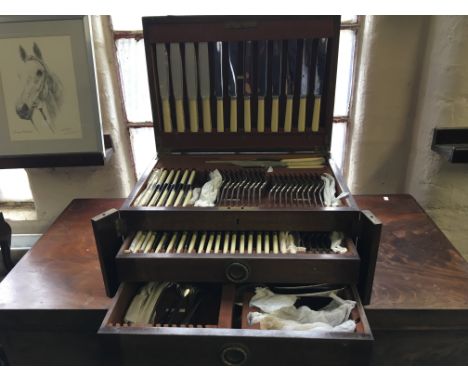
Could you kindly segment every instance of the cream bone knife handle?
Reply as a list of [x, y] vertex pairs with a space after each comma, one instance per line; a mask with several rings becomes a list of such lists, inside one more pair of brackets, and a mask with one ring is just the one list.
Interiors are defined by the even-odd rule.
[[292, 118], [292, 117], [293, 97], [289, 97], [291, 96], [287, 97], [285, 114], [284, 131], [287, 132], [291, 132]]
[[166, 199], [170, 194], [177, 183], [179, 177], [180, 171], [181, 170], [177, 170], [174, 177], [168, 177], [166, 181], [166, 188], [163, 192], [159, 200], [158, 199], [157, 207], [159, 207], [163, 206], [166, 200]]
[[279, 120], [278, 118], [279, 114], [279, 98], [277, 97], [273, 97], [272, 100], [271, 120], [271, 131], [274, 132], [278, 132]]
[[147, 206], [151, 206], [155, 204], [159, 196], [160, 190], [165, 181], [166, 177], [168, 176], [168, 172], [167, 170], [163, 170], [154, 188], [154, 190], [150, 199], [148, 203], [147, 202]]
[[166, 202], [165, 206], [167, 207], [171, 206], [176, 196], [180, 194], [179, 190], [183, 189], [186, 179], [188, 175], [188, 170], [185, 170], [182, 176], [182, 178], [178, 183], [176, 179], [174, 182], [173, 188]]
[[218, 98], [217, 101], [217, 132], [224, 132], [224, 109], [223, 100], [222, 98]]
[[172, 121], [170, 108], [170, 104], [168, 99], [163, 99], [162, 102], [163, 116], [163, 120], [164, 132], [168, 133], [172, 132]]
[[306, 106], [307, 100], [305, 97], [301, 97], [303, 98], [300, 98], [299, 110], [298, 121], [298, 130], [299, 132], [303, 132], [305, 131], [305, 127], [306, 121], [305, 122], [306, 116]]
[[156, 200], [155, 201], [157, 207], [161, 207], [166, 199], [171, 188], [172, 183], [167, 182], [162, 185], [159, 195], [159, 198]]
[[177, 132], [181, 133], [185, 132], [185, 120], [184, 115], [183, 100], [181, 99], [176, 99], [176, 110], [177, 128]]
[[230, 101], [230, 131], [233, 132], [237, 132], [237, 99], [238, 98], [232, 97]]
[[204, 98], [203, 100], [202, 98], [203, 110], [203, 131], [206, 132], [212, 132], [211, 108], [210, 105], [210, 98]]
[[251, 132], [251, 106], [250, 97], [246, 97], [245, 99], [244, 97], [244, 131], [247, 132]]
[[264, 132], [265, 122], [265, 102], [263, 96], [262, 98], [258, 98], [258, 102], [257, 123], [257, 131], [262, 133]]
[[183, 207], [187, 206], [192, 196], [192, 185], [195, 178], [196, 172], [195, 170], [192, 170], [189, 180], [185, 188], [187, 188], [187, 193], [185, 198], [184, 199], [183, 203]]
[[314, 103], [313, 115], [312, 124], [312, 131], [314, 132], [318, 132], [319, 130], [320, 115], [321, 101], [321, 97], [316, 97]]
[[193, 132], [198, 132], [199, 127], [198, 124], [198, 109], [197, 100], [195, 99], [189, 99], [189, 105], [190, 125], [190, 130], [193, 134]]
[[185, 170], [183, 174], [182, 178], [180, 182], [177, 186], [176, 193], [177, 193], [177, 197], [174, 203], [174, 207], [177, 207], [180, 203], [182, 198], [185, 191], [185, 183], [186, 183], [189, 172], [189, 170]]

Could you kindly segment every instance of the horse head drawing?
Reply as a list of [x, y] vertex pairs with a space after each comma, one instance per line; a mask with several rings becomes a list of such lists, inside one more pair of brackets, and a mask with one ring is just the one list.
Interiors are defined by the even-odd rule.
[[19, 52], [24, 65], [21, 77], [23, 80], [21, 93], [16, 103], [16, 113], [22, 119], [31, 121], [34, 127], [37, 129], [33, 116], [37, 109], [45, 124], [54, 132], [54, 121], [59, 110], [62, 104], [62, 92], [63, 88], [60, 80], [55, 74], [50, 71], [45, 63], [39, 46], [34, 41], [33, 48], [33, 54], [28, 55], [23, 47], [19, 45]]

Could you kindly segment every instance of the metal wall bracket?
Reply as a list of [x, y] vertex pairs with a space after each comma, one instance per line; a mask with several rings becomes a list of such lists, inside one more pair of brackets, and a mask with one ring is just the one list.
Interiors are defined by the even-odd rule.
[[468, 128], [435, 128], [434, 131], [431, 149], [452, 163], [468, 163]]

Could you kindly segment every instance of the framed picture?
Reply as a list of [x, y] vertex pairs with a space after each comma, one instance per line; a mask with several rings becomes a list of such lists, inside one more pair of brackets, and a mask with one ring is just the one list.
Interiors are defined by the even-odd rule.
[[103, 164], [105, 155], [96, 80], [90, 21], [87, 16], [0, 16], [0, 168], [25, 167], [47, 167]]

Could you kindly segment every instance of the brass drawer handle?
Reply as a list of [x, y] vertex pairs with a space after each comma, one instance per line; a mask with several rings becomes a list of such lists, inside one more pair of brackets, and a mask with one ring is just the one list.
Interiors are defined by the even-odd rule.
[[247, 349], [240, 345], [230, 345], [226, 347], [221, 351], [221, 360], [224, 365], [231, 366], [239, 366], [244, 365], [247, 361], [248, 357], [248, 353]]
[[242, 263], [235, 262], [230, 264], [226, 267], [225, 273], [227, 278], [230, 282], [237, 283], [241, 283], [247, 281], [250, 275], [250, 270], [248, 266]]

